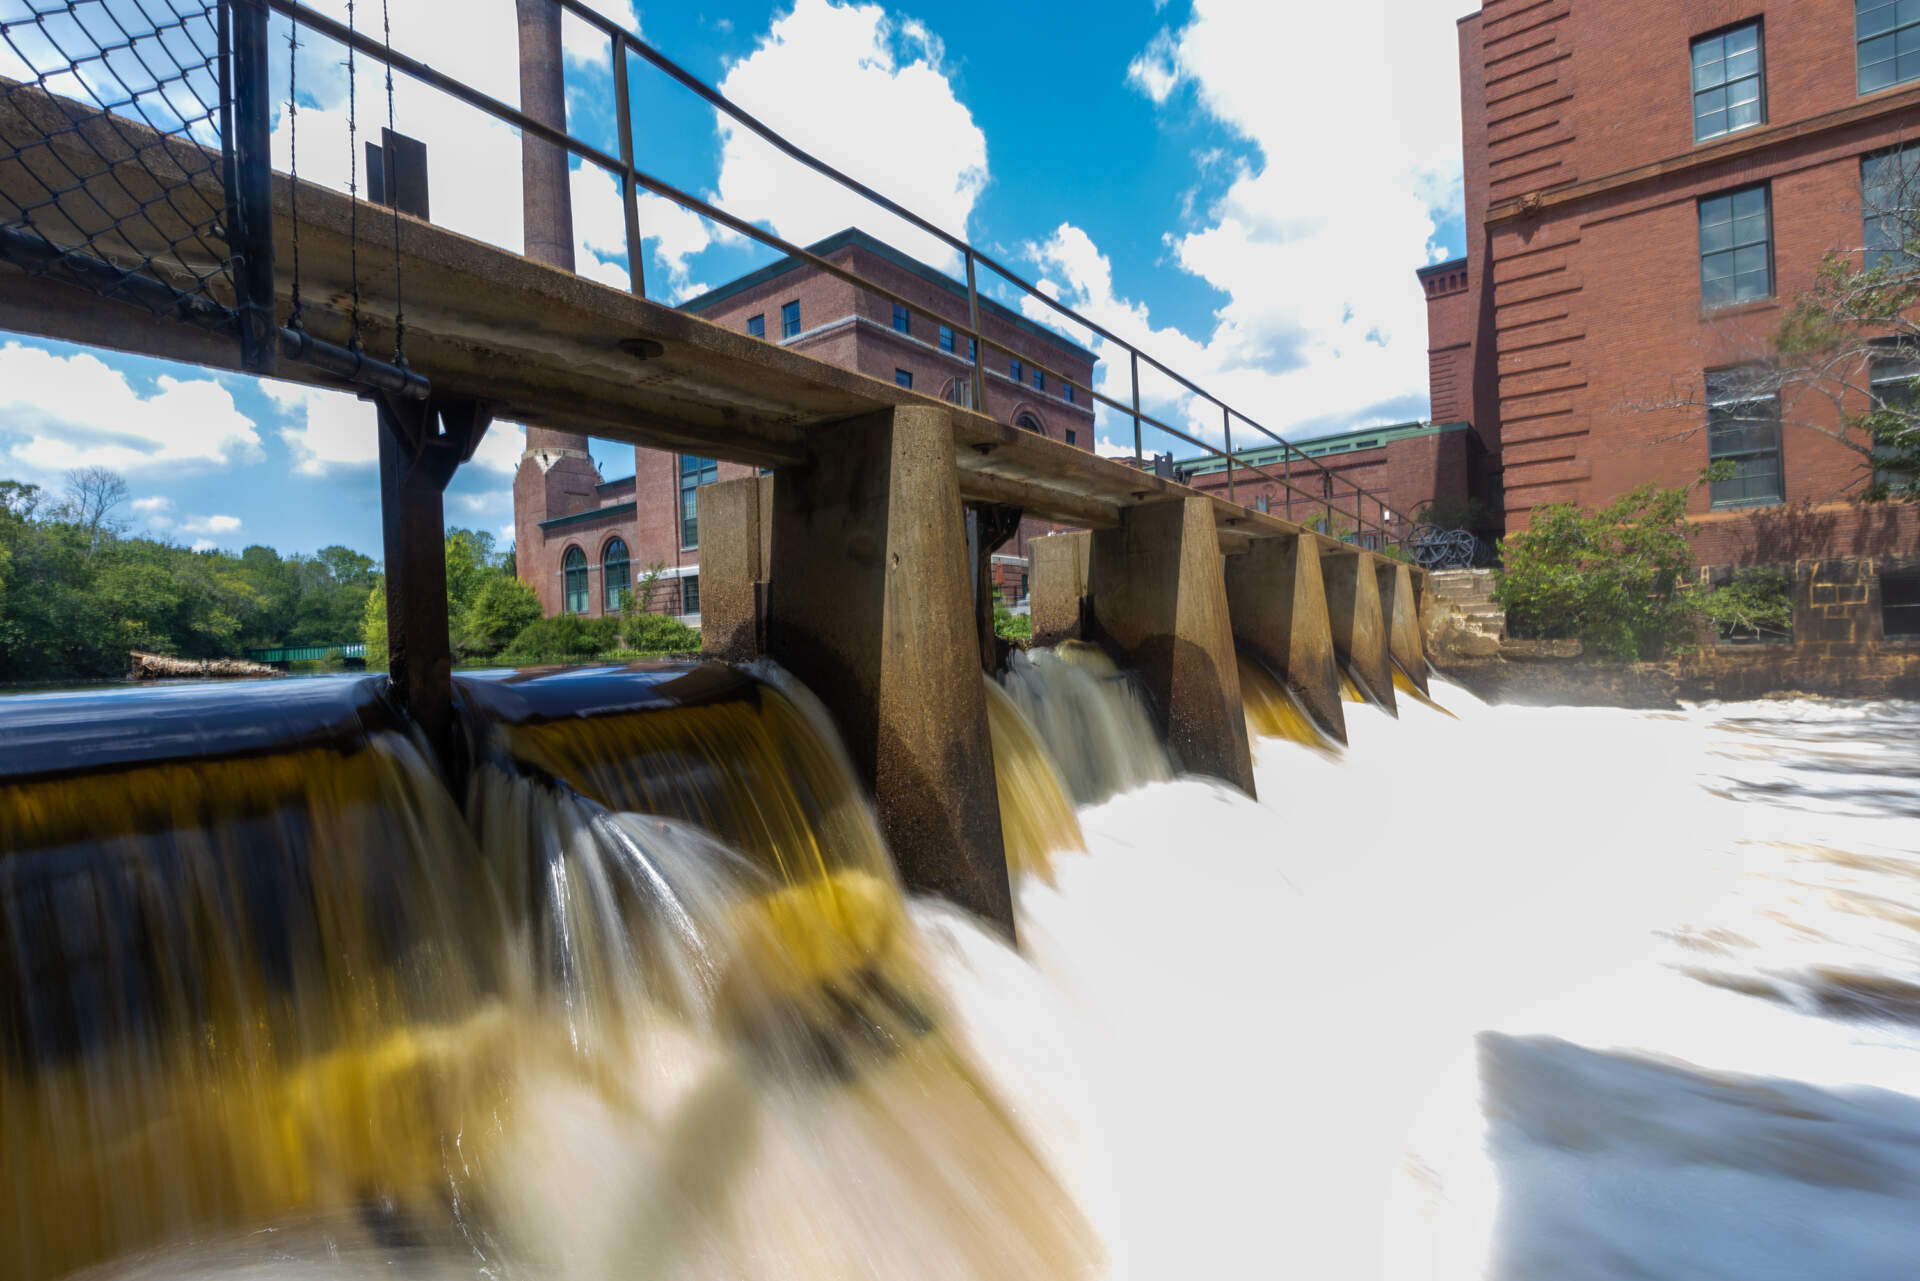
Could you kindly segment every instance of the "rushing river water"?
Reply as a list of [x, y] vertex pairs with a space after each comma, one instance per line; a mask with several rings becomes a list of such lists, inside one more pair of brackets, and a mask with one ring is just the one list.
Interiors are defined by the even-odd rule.
[[[613, 681], [473, 687], [481, 752], [462, 817], [404, 737], [365, 706], [282, 718], [299, 751], [232, 764], [125, 767], [112, 732], [90, 739], [117, 774], [0, 794], [0, 980], [4, 980], [0, 1244], [34, 1278], [89, 1264], [110, 1276], [833, 1277], [1911, 1278], [1920, 1242], [1920, 706], [1781, 700], [1670, 713], [1490, 707], [1437, 680], [1434, 706], [1347, 706], [1348, 747], [1322, 742], [1273, 684], [1249, 678], [1249, 721], [1293, 736], [1255, 742], [1259, 801], [1174, 770], [1133, 685], [1095, 652], [1023, 656], [990, 706], [1018, 900], [1019, 950], [942, 903], [900, 900], [877, 830], [806, 691], [697, 674], [615, 698]], [[315, 746], [350, 720], [350, 749]]]

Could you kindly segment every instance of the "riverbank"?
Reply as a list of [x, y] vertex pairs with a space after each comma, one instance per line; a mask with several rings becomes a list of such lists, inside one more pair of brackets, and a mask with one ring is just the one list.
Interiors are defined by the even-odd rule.
[[1788, 644], [1710, 645], [1677, 658], [1654, 662], [1612, 662], [1584, 656], [1573, 646], [1507, 641], [1491, 655], [1435, 657], [1435, 667], [1487, 702], [1532, 706], [1553, 705], [1669, 709], [1688, 703], [1806, 697], [1920, 700], [1920, 646], [1828, 655]]

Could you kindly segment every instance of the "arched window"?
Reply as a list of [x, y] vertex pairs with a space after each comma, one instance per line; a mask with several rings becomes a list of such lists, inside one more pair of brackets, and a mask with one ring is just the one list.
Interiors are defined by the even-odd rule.
[[1016, 421], [1016, 426], [1035, 433], [1045, 435], [1044, 431], [1038, 420], [1030, 414], [1021, 414]]
[[588, 568], [586, 556], [578, 546], [570, 546], [565, 553], [563, 561], [564, 597], [564, 611], [571, 614], [585, 614], [589, 607]]
[[630, 560], [627, 547], [623, 540], [615, 538], [608, 544], [603, 556], [603, 577], [605, 600], [605, 612], [610, 613], [618, 612], [624, 607], [630, 591]]

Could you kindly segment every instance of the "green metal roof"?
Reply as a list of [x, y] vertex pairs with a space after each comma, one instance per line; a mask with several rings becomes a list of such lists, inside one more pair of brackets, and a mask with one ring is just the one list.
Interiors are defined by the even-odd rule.
[[[1297, 454], [1313, 458], [1381, 447], [1399, 440], [1468, 430], [1470, 424], [1464, 421], [1442, 424], [1414, 422], [1359, 429], [1293, 443]], [[1263, 448], [1236, 450], [1236, 458], [1244, 465], [1266, 466], [1283, 464], [1286, 452], [1281, 446], [1273, 445]], [[1212, 455], [1175, 460], [1174, 466], [1192, 475], [1202, 475], [1225, 470], [1225, 459]]]
[[547, 519], [539, 522], [540, 529], [549, 529], [582, 523], [601, 517], [631, 514], [636, 510], [636, 502], [631, 501], [593, 508], [580, 512]]
[[[844, 247], [853, 246], [871, 252], [965, 300], [967, 292], [964, 284], [880, 241], [858, 228], [847, 228], [805, 248], [812, 254], [823, 258]], [[789, 255], [678, 305], [680, 310], [699, 313], [745, 290], [808, 264], [803, 260]], [[980, 294], [981, 311], [1077, 355], [1093, 364], [1099, 362], [1095, 353], [1052, 330]]]

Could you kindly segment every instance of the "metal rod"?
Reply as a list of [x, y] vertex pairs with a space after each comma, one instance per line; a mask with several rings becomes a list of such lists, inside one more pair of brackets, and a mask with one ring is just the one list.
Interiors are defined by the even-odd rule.
[[424, 398], [430, 390], [429, 380], [412, 371], [315, 338], [303, 329], [280, 328], [277, 332], [280, 353], [288, 359], [313, 366], [355, 385], [392, 393], [412, 399]]
[[640, 227], [636, 184], [633, 179], [634, 155], [629, 81], [628, 38], [625, 32], [617, 30], [612, 38], [615, 90], [616, 125], [619, 133], [619, 151], [624, 170], [620, 176], [625, 218], [625, 226], [631, 293], [645, 298], [644, 267], [644, 247]]
[[1222, 407], [1223, 417], [1224, 440], [1227, 460], [1227, 480], [1228, 498], [1231, 503], [1235, 500], [1234, 459], [1231, 434], [1231, 413], [1223, 403]]
[[[271, 8], [365, 54], [383, 61], [479, 110], [520, 128], [523, 133], [571, 152], [730, 229], [868, 291], [934, 318], [926, 309], [644, 172], [406, 55], [380, 45], [296, 0], [263, 0]], [[1205, 389], [1034, 286], [986, 254], [798, 148], [630, 32], [626, 32], [628, 48], [792, 158], [880, 206], [997, 273], [1014, 286], [1101, 339], [1128, 351], [1136, 373], [1133, 386], [1138, 397], [1137, 367], [1142, 360], [1191, 393], [1222, 404]], [[610, 36], [623, 29], [577, 0], [550, 0]], [[1215, 455], [1221, 452], [1136, 411], [1136, 462], [1144, 461], [1140, 427], [1144, 420]], [[1244, 413], [1238, 415], [1248, 426], [1287, 450], [1289, 463], [1296, 447]], [[976, 326], [972, 334], [978, 359], [992, 349], [1020, 354], [988, 339]], [[1335, 475], [1314, 457], [1300, 455], [1326, 478]], [[1355, 482], [1340, 476], [1338, 482], [1360, 493], [1366, 492]], [[1126, 409], [1088, 388], [1091, 399]], [[1060, 381], [1069, 381], [1058, 370], [1044, 369]]]
[[1131, 360], [1132, 412], [1134, 428], [1134, 455], [1137, 465], [1144, 466], [1142, 443], [1142, 433], [1140, 399], [1139, 353], [1130, 349]]
[[227, 240], [237, 257], [234, 285], [243, 366], [257, 374], [272, 374], [276, 364], [274, 257], [268, 54], [269, 15], [259, 0], [245, 0], [232, 6], [231, 20], [233, 72], [230, 142], [233, 154], [233, 179], [229, 191]]
[[974, 254], [969, 247], [964, 256], [965, 260], [969, 315], [969, 332], [971, 368], [970, 373], [974, 403], [972, 407], [982, 414], [986, 413], [985, 377], [984, 366], [980, 359], [980, 323]]

